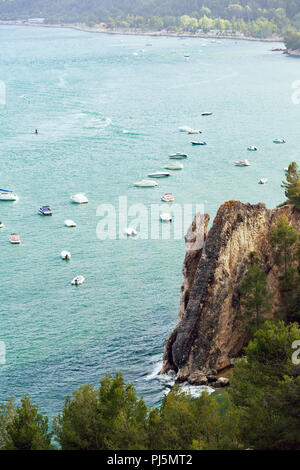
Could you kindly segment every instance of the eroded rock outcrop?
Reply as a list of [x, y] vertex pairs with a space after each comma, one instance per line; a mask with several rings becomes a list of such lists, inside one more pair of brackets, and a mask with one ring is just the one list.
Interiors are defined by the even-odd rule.
[[[186, 237], [187, 251], [183, 267], [184, 281], [181, 292], [181, 300], [178, 324], [165, 342], [162, 373], [172, 370], [176, 370], [178, 382], [187, 381], [194, 384], [203, 384], [211, 369], [215, 369], [218, 372], [230, 365], [230, 359], [239, 354], [247, 339], [244, 330], [237, 319], [237, 308], [240, 283], [247, 271], [250, 260], [250, 252], [255, 251], [262, 261], [266, 273], [269, 289], [278, 293], [278, 268], [274, 262], [272, 251], [268, 242], [271, 230], [274, 229], [279, 218], [286, 216], [296, 230], [300, 232], [300, 217], [293, 207], [288, 205], [270, 211], [261, 203], [256, 205], [244, 204], [238, 201], [229, 201], [220, 207], [210, 230], [206, 236], [206, 229], [209, 219], [208, 215], [202, 216], [203, 224], [195, 223], [201, 216], [197, 215]], [[274, 315], [279, 306], [279, 297], [273, 297], [273, 309], [269, 316]], [[198, 230], [201, 230], [200, 239], [202, 243], [197, 242]]]

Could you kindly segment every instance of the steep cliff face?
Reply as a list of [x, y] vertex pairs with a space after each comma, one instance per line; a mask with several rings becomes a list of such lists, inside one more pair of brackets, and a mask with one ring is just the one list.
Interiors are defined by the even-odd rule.
[[[278, 269], [274, 262], [271, 248], [268, 242], [271, 230], [274, 229], [279, 218], [285, 215], [297, 231], [300, 231], [300, 216], [291, 205], [269, 211], [262, 203], [256, 205], [244, 204], [238, 201], [230, 201], [221, 206], [207, 235], [206, 229], [209, 218], [206, 214], [203, 218], [204, 228], [203, 243], [195, 245], [197, 230], [201, 230], [201, 224], [193, 223], [187, 235], [187, 251], [183, 268], [184, 280], [181, 292], [181, 301], [178, 324], [165, 343], [162, 373], [172, 370], [177, 371], [177, 382], [188, 380], [192, 383], [201, 383], [201, 373], [207, 374], [212, 369], [219, 371], [230, 365], [230, 359], [239, 354], [246, 341], [245, 333], [237, 319], [237, 309], [239, 286], [248, 269], [250, 252], [255, 251], [263, 262], [270, 290], [274, 291], [278, 290]], [[279, 299], [275, 296], [273, 300], [273, 310], [270, 315], [274, 315], [279, 305]]]

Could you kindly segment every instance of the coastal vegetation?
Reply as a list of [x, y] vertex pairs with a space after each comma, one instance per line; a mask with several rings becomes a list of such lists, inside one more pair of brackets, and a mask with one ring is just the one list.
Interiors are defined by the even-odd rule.
[[100, 381], [100, 388], [89, 384], [82, 386], [66, 399], [62, 413], [54, 419], [53, 429], [50, 433], [47, 418], [40, 414], [36, 405], [31, 404], [29, 397], [24, 397], [18, 407], [12, 399], [0, 407], [0, 449], [30, 450], [59, 448], [63, 450], [114, 450], [127, 449], [174, 450], [187, 449], [196, 450], [227, 449], [296, 449], [300, 450], [299, 418], [300, 408], [300, 369], [292, 363], [293, 348], [291, 344], [300, 337], [300, 325], [267, 321], [262, 329], [257, 330], [253, 339], [245, 349], [247, 360], [243, 358], [236, 362], [231, 385], [221, 397], [215, 394], [209, 395], [205, 392], [200, 397], [194, 398], [176, 386], [165, 396], [159, 408], [148, 409], [143, 400], [137, 398], [134, 387], [125, 383], [122, 374], [118, 373], [114, 377], [107, 375]]
[[300, 49], [300, 33], [298, 32], [290, 31], [288, 32], [287, 32], [284, 39], [286, 47], [289, 50], [296, 50]]
[[300, 6], [298, 1], [294, 0], [234, 0], [191, 0], [184, 2], [177, 0], [169, 0], [162, 2], [158, 0], [116, 0], [112, 1], [106, 0], [93, 1], [63, 0], [59, 2], [38, 0], [29, 0], [25, 2], [21, 0], [2, 0], [1, 5], [1, 20], [13, 20], [43, 17], [47, 23], [53, 24], [62, 23], [83, 23], [89, 26], [103, 25], [110, 29], [125, 29], [149, 31], [166, 31], [178, 33], [214, 32], [221, 34], [237, 34], [249, 37], [265, 38], [275, 35], [283, 35], [290, 31], [300, 30]]

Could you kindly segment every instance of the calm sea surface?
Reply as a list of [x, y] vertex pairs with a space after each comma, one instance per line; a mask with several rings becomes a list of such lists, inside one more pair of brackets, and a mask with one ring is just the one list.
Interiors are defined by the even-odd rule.
[[[83, 383], [97, 384], [104, 373], [120, 370], [149, 404], [154, 405], [160, 401], [166, 389], [166, 380], [157, 378], [164, 340], [176, 324], [185, 249], [184, 240], [98, 240], [95, 230], [101, 218], [96, 213], [99, 204], [111, 204], [118, 208], [118, 196], [127, 196], [129, 205], [143, 202], [147, 208], [160, 201], [160, 195], [172, 191], [178, 204], [202, 204], [213, 219], [219, 204], [234, 198], [251, 203], [264, 202], [271, 208], [284, 200], [280, 186], [284, 168], [293, 160], [299, 161], [299, 106], [292, 103], [293, 82], [300, 79], [300, 61], [269, 50], [277, 44], [225, 40], [221, 41], [94, 34], [70, 30], [1, 26], [0, 31], [0, 79], [6, 84], [6, 105], [0, 105], [0, 187], [15, 190], [19, 197], [18, 203], [0, 203], [0, 219], [6, 226], [0, 230], [1, 289], [0, 294], [0, 340], [6, 343], [6, 364], [0, 365], [0, 401], [28, 393], [44, 412], [51, 416], [61, 410], [66, 395]], [[160, 170], [168, 161], [168, 154], [178, 151], [189, 153], [183, 170], [160, 182], [158, 188], [144, 190], [132, 187], [132, 183], [146, 177], [149, 172]], [[180, 125], [200, 128], [207, 147], [191, 147], [192, 137], [178, 131]], [[87, 206], [72, 205], [69, 201], [70, 195], [84, 191], [90, 200]], [[48, 203], [53, 210], [53, 217], [39, 217], [37, 208]], [[70, 285], [71, 278], [82, 273], [86, 278], [85, 284], [77, 288]], [[8, 243], [10, 232], [19, 232], [22, 242], [19, 247]], [[233, 161], [247, 158], [253, 164], [247, 168], [233, 167]], [[68, 264], [60, 259], [61, 249], [71, 250], [72, 260]], [[68, 218], [75, 220], [78, 227], [69, 230], [63, 223]], [[287, 139], [287, 145], [273, 145], [273, 138]], [[248, 145], [258, 145], [260, 152], [247, 152]], [[268, 185], [257, 185], [259, 178], [268, 178]], [[205, 118], [200, 115], [204, 111], [213, 111], [213, 116]]]

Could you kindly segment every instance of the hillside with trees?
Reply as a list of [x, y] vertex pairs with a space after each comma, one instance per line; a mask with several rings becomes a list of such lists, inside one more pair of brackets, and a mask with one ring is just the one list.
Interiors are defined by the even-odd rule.
[[46, 23], [52, 24], [65, 23], [84, 23], [90, 26], [103, 23], [110, 29], [131, 29], [182, 32], [202, 32], [217, 31], [221, 33], [234, 33], [261, 38], [283, 35], [292, 30], [300, 30], [300, 5], [298, 0], [164, 0], [64, 0], [26, 0], [2, 0], [0, 8], [0, 20], [16, 20], [40, 17], [44, 18]]

